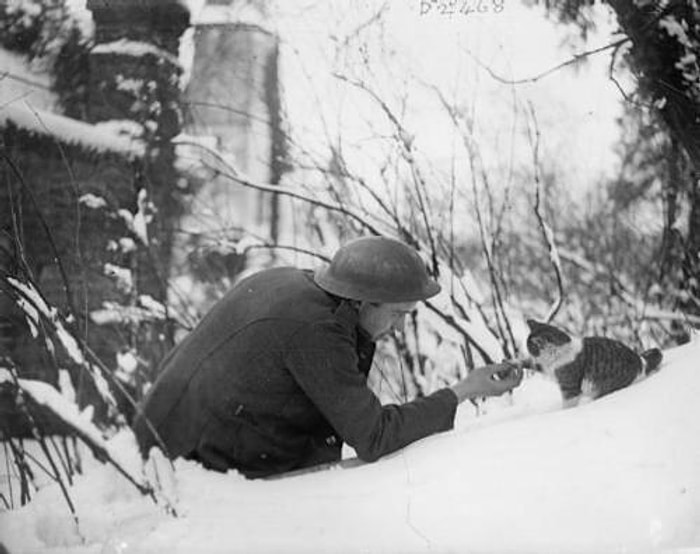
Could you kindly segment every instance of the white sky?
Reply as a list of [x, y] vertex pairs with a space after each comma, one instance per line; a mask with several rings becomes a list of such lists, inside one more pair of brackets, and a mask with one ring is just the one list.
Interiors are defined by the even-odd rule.
[[[584, 189], [594, 182], [599, 172], [609, 171], [615, 159], [612, 150], [617, 134], [615, 118], [620, 112], [620, 94], [607, 76], [609, 51], [591, 57], [586, 65], [575, 70], [570, 67], [557, 72], [536, 83], [512, 87], [497, 82], [478, 66], [474, 57], [505, 78], [520, 79], [537, 75], [568, 59], [574, 51], [560, 48], [564, 38], [575, 32], [545, 19], [542, 10], [527, 8], [518, 0], [505, 0], [503, 12], [447, 16], [434, 12], [421, 17], [419, 1], [389, 0], [385, 11], [382, 44], [371, 46], [366, 54], [376, 70], [374, 77], [387, 94], [405, 87], [410, 94], [405, 122], [416, 135], [417, 144], [424, 154], [434, 160], [450, 157], [452, 136], [439, 108], [425, 86], [418, 85], [411, 79], [439, 86], [448, 96], [453, 90], [456, 99], [473, 109], [485, 154], [495, 156], [491, 163], [503, 165], [503, 152], [509, 152], [514, 98], [523, 106], [528, 100], [534, 104], [543, 138], [543, 152], [554, 158], [574, 187]], [[280, 17], [276, 22], [283, 41], [283, 60], [285, 97], [290, 113], [308, 125], [311, 138], [319, 131], [311, 126], [315, 112], [323, 109], [328, 122], [338, 121], [346, 137], [367, 132], [361, 122], [368, 106], [347, 94], [347, 87], [338, 90], [338, 82], [328, 78], [329, 71], [335, 68], [332, 48], [376, 12], [383, 3], [347, 0], [326, 5], [316, 2], [279, 2]], [[607, 11], [601, 11], [601, 31], [592, 36], [588, 46], [580, 46], [579, 51], [609, 43], [613, 22]], [[521, 143], [515, 147], [516, 156], [531, 157], [529, 146]], [[317, 95], [310, 94], [309, 79], [313, 80]], [[344, 72], [353, 74], [352, 63]], [[345, 112], [338, 120], [337, 109]]]
[[[484, 152], [494, 165], [503, 164], [503, 154], [514, 148], [516, 157], [529, 158], [528, 144], [511, 145], [514, 98], [522, 105], [532, 101], [542, 133], [542, 151], [559, 165], [570, 189], [585, 190], [595, 183], [599, 174], [611, 171], [616, 159], [612, 149], [619, 133], [614, 119], [620, 114], [621, 95], [607, 76], [610, 51], [591, 56], [583, 67], [562, 69], [534, 84], [508, 86], [497, 82], [475, 63], [474, 57], [504, 78], [521, 79], [535, 76], [568, 59], [575, 50], [561, 46], [575, 31], [546, 19], [541, 8], [527, 8], [521, 0], [483, 1], [484, 13], [441, 15], [434, 4], [427, 15], [421, 15], [421, 0], [338, 0], [323, 2], [316, 0], [270, 0], [272, 18], [262, 20], [238, 2], [229, 17], [256, 21], [281, 34], [284, 98], [293, 126], [307, 126], [309, 142], [320, 136], [316, 114], [323, 112], [327, 124], [337, 125], [351, 142], [355, 132], [359, 141], [366, 136], [367, 125], [359, 125], [366, 113], [357, 96], [349, 97], [328, 74], [340, 66], [333, 59], [334, 47], [384, 6], [382, 45], [370, 43], [369, 57], [378, 71], [375, 77], [393, 91], [405, 88], [410, 92], [409, 111], [405, 117], [423, 154], [439, 163], [450, 158], [452, 136], [433, 100], [423, 87], [417, 87], [410, 77], [441, 87], [475, 110], [477, 128], [482, 132]], [[587, 45], [579, 45], [576, 52], [608, 44], [616, 22], [607, 7], [600, 7], [599, 32], [592, 34]], [[206, 17], [201, 9], [205, 0], [189, 0], [194, 21]], [[190, 33], [183, 42], [183, 59], [186, 64], [191, 54]], [[475, 5], [477, 0], [457, 0], [455, 6]], [[79, 12], [85, 0], [68, 0]], [[495, 9], [500, 3], [504, 7], [499, 13]]]

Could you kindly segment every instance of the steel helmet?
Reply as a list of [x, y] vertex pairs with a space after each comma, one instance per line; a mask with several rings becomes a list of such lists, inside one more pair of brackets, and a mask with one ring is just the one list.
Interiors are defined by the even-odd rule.
[[409, 302], [428, 299], [440, 292], [440, 285], [429, 277], [425, 264], [416, 251], [406, 244], [397, 240], [377, 236], [355, 239], [338, 249], [329, 265], [315, 273], [315, 281], [321, 288], [335, 295], [349, 299], [373, 302], [390, 303]]

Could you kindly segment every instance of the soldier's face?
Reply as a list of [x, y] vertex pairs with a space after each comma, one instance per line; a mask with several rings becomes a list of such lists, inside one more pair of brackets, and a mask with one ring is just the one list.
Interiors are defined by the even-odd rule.
[[385, 335], [395, 330], [402, 330], [404, 326], [406, 316], [416, 309], [416, 302], [394, 303], [383, 303], [379, 304], [375, 303], [364, 302], [360, 305], [359, 314], [359, 324], [375, 341]]

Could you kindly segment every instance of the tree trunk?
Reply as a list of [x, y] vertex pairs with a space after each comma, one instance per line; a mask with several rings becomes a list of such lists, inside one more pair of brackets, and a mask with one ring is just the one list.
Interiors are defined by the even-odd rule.
[[668, 7], [662, 9], [657, 2], [643, 2], [639, 0], [607, 0], [616, 13], [621, 28], [631, 39], [630, 61], [639, 81], [641, 91], [651, 99], [669, 129], [671, 134], [685, 149], [696, 171], [700, 173], [700, 73], [697, 60], [700, 56], [700, 7], [696, 0], [670, 2]]

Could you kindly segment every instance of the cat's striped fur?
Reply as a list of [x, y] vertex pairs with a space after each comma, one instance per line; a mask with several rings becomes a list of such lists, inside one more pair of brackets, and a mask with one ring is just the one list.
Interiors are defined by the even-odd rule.
[[595, 399], [623, 388], [654, 371], [658, 368], [662, 358], [661, 351], [655, 348], [646, 351], [640, 355], [617, 340], [601, 337], [586, 337], [580, 340], [571, 337], [563, 331], [553, 326], [528, 319], [530, 331], [527, 341], [527, 348], [533, 359], [536, 368], [554, 379], [558, 384], [562, 394], [565, 406], [576, 405], [583, 398]]

